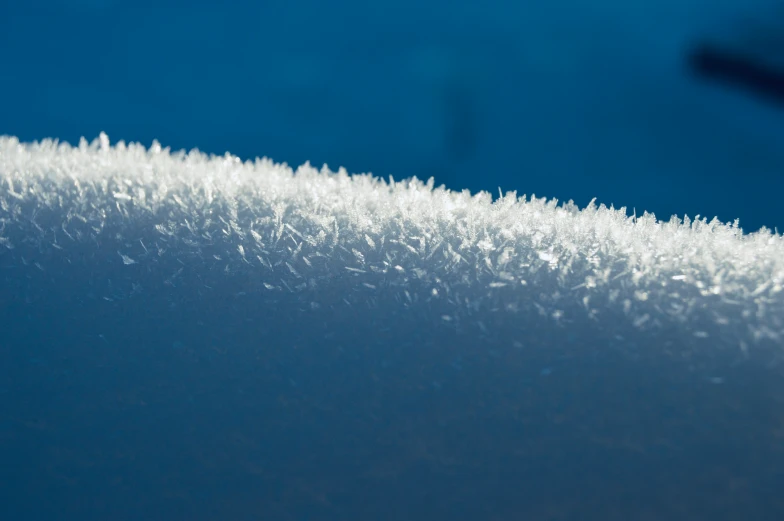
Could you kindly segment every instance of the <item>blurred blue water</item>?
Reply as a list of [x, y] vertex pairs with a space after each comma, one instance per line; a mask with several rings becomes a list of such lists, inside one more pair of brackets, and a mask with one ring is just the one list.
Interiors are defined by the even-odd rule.
[[113, 140], [139, 141], [220, 154], [229, 151], [246, 159], [265, 155], [297, 166], [305, 161], [400, 178], [416, 175], [456, 189], [512, 190], [586, 204], [593, 197], [604, 203], [653, 212], [660, 218], [698, 214], [728, 222], [738, 218], [747, 232], [763, 226], [784, 228], [778, 197], [784, 187], [784, 112], [733, 90], [696, 81], [683, 71], [683, 54], [689, 43], [706, 35], [745, 45], [753, 39], [758, 53], [773, 57], [782, 50], [774, 42], [781, 11], [772, 1], [599, 2], [524, 3], [501, 0], [480, 3], [467, 1], [281, 2], [234, 2], [222, 6], [209, 2], [4, 2], [0, 9], [0, 42], [4, 50], [0, 63], [0, 131], [28, 140], [52, 136], [72, 142], [106, 131]]

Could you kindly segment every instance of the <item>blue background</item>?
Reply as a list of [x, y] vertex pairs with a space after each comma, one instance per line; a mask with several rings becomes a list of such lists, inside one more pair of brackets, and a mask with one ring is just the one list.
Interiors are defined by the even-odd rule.
[[0, 97], [0, 131], [28, 141], [52, 136], [74, 143], [83, 135], [91, 140], [104, 130], [112, 140], [136, 141], [221, 154], [227, 151], [246, 159], [264, 155], [295, 166], [307, 161], [400, 179], [415, 175], [458, 190], [510, 190], [585, 204], [593, 197], [604, 203], [650, 211], [666, 221], [673, 214], [739, 220], [745, 231], [784, 226], [779, 200], [784, 182], [784, 111], [732, 89], [697, 81], [684, 71], [684, 53], [694, 41], [708, 37], [774, 60], [784, 47], [779, 39], [783, 9], [770, 1], [663, 0], [656, 2], [587, 1], [537, 2], [455, 0], [347, 2], [297, 1], [229, 2], [127, 2], [82, 0], [70, 2], [3, 2], [0, 8]]

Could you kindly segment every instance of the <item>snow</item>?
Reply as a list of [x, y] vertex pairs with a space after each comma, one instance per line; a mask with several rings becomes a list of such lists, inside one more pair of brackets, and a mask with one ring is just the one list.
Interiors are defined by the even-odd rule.
[[573, 204], [507, 193], [494, 201], [489, 193], [454, 192], [416, 179], [397, 181], [303, 165], [296, 169], [266, 159], [244, 162], [230, 155], [209, 157], [195, 150], [173, 152], [156, 142], [148, 149], [139, 144], [111, 143], [105, 133], [90, 144], [83, 139], [77, 147], [51, 140], [26, 144], [13, 137], [0, 137], [0, 266], [36, 265], [50, 267], [58, 263], [89, 269], [90, 263], [103, 262], [128, 270], [127, 280], [114, 282], [108, 299], [127, 298], [139, 292], [167, 256], [176, 256], [174, 267], [161, 282], [176, 288], [197, 265], [208, 266], [226, 278], [241, 272], [254, 283], [241, 292], [286, 294], [313, 310], [337, 303], [369, 307], [382, 300], [402, 311], [412, 306], [445, 327], [475, 327], [485, 332], [489, 323], [512, 325], [542, 321], [568, 328], [578, 324], [608, 334], [673, 335], [714, 346], [731, 346], [743, 353], [762, 343], [784, 348], [784, 237], [765, 229], [747, 235], [735, 224], [688, 217], [660, 221], [650, 214], [628, 218], [625, 212], [593, 203], [581, 210]]

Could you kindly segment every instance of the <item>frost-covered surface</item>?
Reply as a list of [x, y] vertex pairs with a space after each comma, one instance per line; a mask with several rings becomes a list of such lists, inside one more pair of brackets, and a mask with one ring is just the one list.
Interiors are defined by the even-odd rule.
[[561, 519], [780, 520], [784, 382], [781, 363], [783, 238], [767, 232], [744, 235], [739, 228], [701, 221], [662, 223], [595, 206], [583, 210], [537, 199], [450, 192], [419, 181], [385, 182], [371, 177], [256, 162], [111, 143], [105, 135], [91, 145], [21, 144], [12, 137], [0, 141], [0, 440], [1, 519], [157, 520], [358, 519], [390, 520]]
[[77, 302], [90, 297], [112, 301], [141, 295], [147, 286], [164, 283], [174, 287], [191, 272], [209, 289], [226, 278], [242, 276], [241, 294], [287, 300], [310, 310], [339, 305], [371, 307], [383, 300], [394, 313], [413, 306], [443, 326], [484, 330], [499, 325], [546, 323], [591, 329], [619, 339], [631, 334], [676, 336], [689, 345], [727, 346], [746, 352], [757, 344], [784, 346], [784, 238], [766, 230], [744, 235], [739, 227], [697, 218], [659, 222], [651, 215], [627, 217], [624, 211], [593, 205], [581, 210], [573, 205], [509, 194], [493, 202], [490, 194], [457, 193], [415, 180], [395, 181], [302, 166], [295, 171], [266, 159], [243, 163], [234, 157], [208, 157], [195, 151], [172, 153], [156, 143], [149, 150], [138, 144], [111, 143], [105, 135], [90, 144], [83, 140], [77, 148], [52, 141], [23, 145], [11, 136], [0, 139], [0, 263], [4, 269], [28, 269], [27, 281], [36, 276], [57, 281], [59, 265], [73, 270], [124, 266], [127, 276], [120, 280], [98, 280], [71, 297]]

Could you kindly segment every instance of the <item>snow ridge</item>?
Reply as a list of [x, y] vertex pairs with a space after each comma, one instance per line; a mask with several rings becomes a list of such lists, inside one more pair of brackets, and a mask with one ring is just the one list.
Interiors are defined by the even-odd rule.
[[176, 286], [176, 279], [199, 263], [224, 277], [241, 272], [256, 282], [248, 291], [294, 296], [314, 308], [341, 301], [351, 305], [383, 300], [401, 308], [426, 302], [439, 321], [448, 324], [473, 323], [484, 329], [483, 316], [491, 314], [503, 323], [542, 320], [569, 325], [573, 320], [609, 331], [620, 328], [645, 334], [664, 331], [747, 350], [760, 342], [784, 347], [784, 237], [766, 229], [746, 235], [736, 224], [687, 218], [659, 222], [652, 214], [629, 218], [625, 212], [593, 203], [581, 210], [573, 204], [507, 193], [494, 202], [488, 193], [453, 192], [415, 179], [396, 181], [303, 165], [295, 170], [267, 159], [244, 162], [234, 156], [208, 156], [197, 151], [173, 153], [156, 142], [150, 147], [122, 142], [112, 145], [103, 133], [91, 143], [83, 139], [77, 147], [51, 140], [25, 144], [13, 137], [0, 137], [0, 264], [51, 272], [57, 262], [75, 267], [98, 262], [129, 271], [125, 290], [115, 281], [114, 295], [125, 299], [138, 291], [142, 274], [174, 256], [181, 266], [163, 281]]

